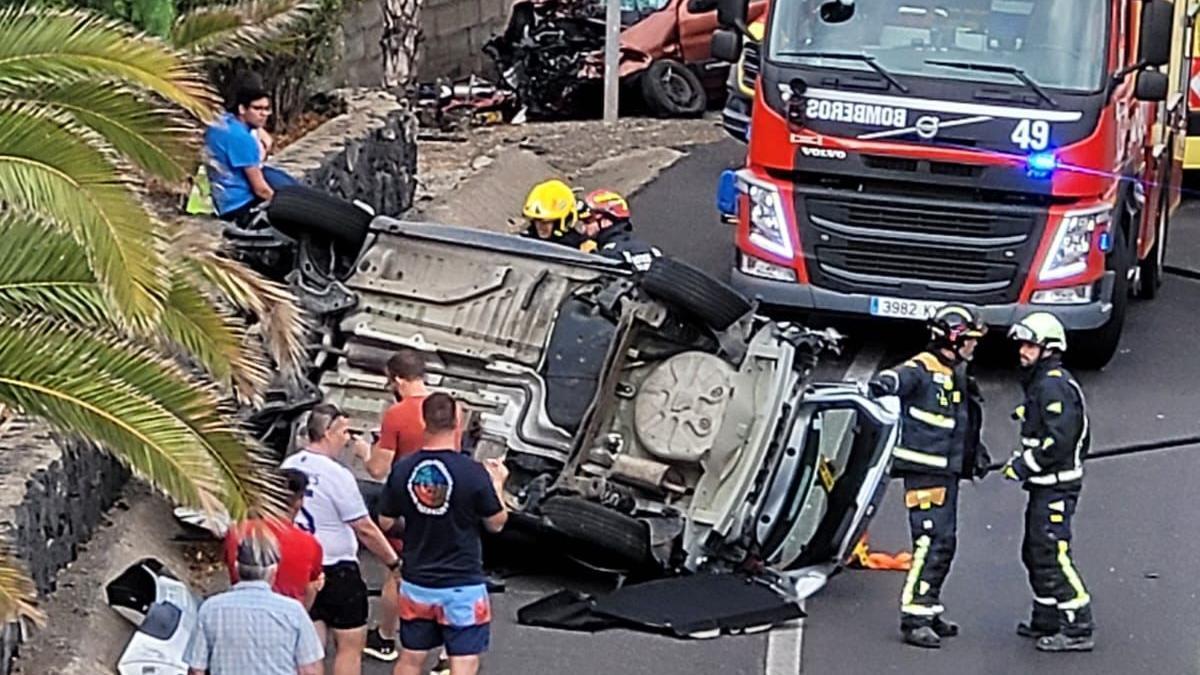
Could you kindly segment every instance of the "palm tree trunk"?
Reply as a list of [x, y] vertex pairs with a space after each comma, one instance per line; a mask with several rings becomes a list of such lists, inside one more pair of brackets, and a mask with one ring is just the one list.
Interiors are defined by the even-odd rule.
[[422, 7], [422, 0], [380, 0], [384, 20], [384, 25], [380, 43], [383, 57], [383, 84], [386, 88], [396, 90], [405, 88], [415, 81], [418, 68], [418, 53], [421, 40], [420, 16]]

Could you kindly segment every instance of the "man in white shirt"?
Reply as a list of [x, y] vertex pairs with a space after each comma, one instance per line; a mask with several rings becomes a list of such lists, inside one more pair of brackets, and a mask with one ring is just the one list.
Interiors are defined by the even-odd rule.
[[[360, 541], [386, 564], [394, 575], [399, 569], [399, 558], [369, 514], [353, 473], [335, 459], [351, 440], [346, 415], [330, 403], [313, 407], [306, 426], [308, 447], [284, 460], [282, 468], [300, 470], [308, 476], [309, 484], [302, 507], [295, 520], [299, 527], [314, 534], [322, 547], [325, 583], [315, 600], [310, 614], [324, 645], [328, 630], [332, 629], [336, 646], [333, 675], [359, 675], [368, 614], [367, 589], [358, 566], [358, 545]], [[356, 438], [355, 445], [361, 445], [365, 442]]]

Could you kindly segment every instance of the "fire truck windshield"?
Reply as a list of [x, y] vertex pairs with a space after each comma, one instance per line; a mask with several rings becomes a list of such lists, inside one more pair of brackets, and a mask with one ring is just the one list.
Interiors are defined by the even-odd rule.
[[[770, 28], [768, 59], [781, 64], [793, 63], [832, 69], [883, 70], [903, 80], [905, 75], [934, 78], [1013, 83], [1015, 70], [1021, 80], [1044, 88], [1072, 91], [1098, 91], [1104, 86], [1109, 0], [858, 0], [847, 17], [823, 17], [821, 9], [829, 0], [781, 0], [775, 3]], [[1000, 66], [992, 69], [945, 66], [947, 62]], [[846, 58], [847, 53], [866, 56], [866, 60]]]

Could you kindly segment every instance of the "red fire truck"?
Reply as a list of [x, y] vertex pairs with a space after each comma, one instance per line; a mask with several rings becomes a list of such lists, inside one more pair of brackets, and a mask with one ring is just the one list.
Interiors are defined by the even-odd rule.
[[[1102, 368], [1117, 350], [1129, 297], [1153, 298], [1161, 283], [1169, 219], [1178, 206], [1186, 137], [1193, 10], [1182, 0], [777, 0], [772, 2], [760, 49], [746, 163], [725, 185], [734, 190], [738, 255], [732, 275], [735, 285], [767, 306], [817, 312], [922, 319], [948, 301], [970, 304], [993, 326], [1007, 326], [1035, 309], [1052, 310], [1070, 329], [1075, 364]], [[721, 28], [713, 38], [714, 56], [736, 61], [746, 29], [745, 0], [719, 0]]]

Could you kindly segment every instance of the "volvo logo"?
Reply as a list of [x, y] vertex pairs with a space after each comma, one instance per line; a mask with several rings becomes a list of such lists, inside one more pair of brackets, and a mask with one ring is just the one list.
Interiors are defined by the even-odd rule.
[[915, 121], [914, 128], [920, 138], [927, 140], [934, 138], [938, 133], [940, 126], [940, 119], [934, 116], [922, 116]]

